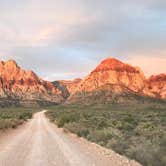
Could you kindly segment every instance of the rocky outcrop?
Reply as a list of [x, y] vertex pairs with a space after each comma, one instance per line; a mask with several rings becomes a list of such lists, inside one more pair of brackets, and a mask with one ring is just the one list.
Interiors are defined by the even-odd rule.
[[162, 98], [166, 98], [165, 94], [166, 88], [165, 75], [153, 76], [148, 79], [146, 79], [142, 71], [138, 67], [134, 67], [128, 64], [126, 64], [116, 59], [112, 58], [108, 58], [100, 63], [85, 79], [84, 78], [72, 92], [71, 90], [71, 94], [66, 103], [70, 103], [83, 101], [87, 100], [88, 101], [92, 100], [98, 102], [96, 101], [108, 102], [106, 101], [112, 102], [116, 101], [117, 103], [126, 101], [127, 97], [129, 96], [130, 100], [132, 95], [132, 101], [135, 97], [136, 101], [139, 98], [136, 96], [145, 96]]
[[59, 103], [63, 100], [61, 92], [57, 89], [56, 89], [52, 83], [45, 81], [41, 79], [32, 71], [26, 71], [20, 68], [15, 61], [11, 60], [10, 60], [6, 62], [0, 61], [0, 98], [2, 99], [7, 98], [5, 99], [14, 101], [15, 100], [20, 103], [24, 103], [28, 102], [33, 103], [35, 100], [39, 103], [45, 102], [48, 103]]
[[71, 80], [67, 81], [65, 80], [55, 81], [53, 82], [54, 86], [61, 91], [64, 98], [67, 99], [70, 95], [70, 94], [74, 93], [74, 92], [76, 88], [79, 84], [81, 81], [82, 80], [78, 78], [73, 80], [69, 81]]
[[128, 88], [135, 92], [143, 91], [141, 90], [145, 87], [144, 86], [145, 77], [142, 71], [137, 67], [133, 67], [127, 64], [125, 64], [113, 58], [110, 58], [105, 60], [93, 71], [82, 81], [77, 89], [77, 91], [91, 91], [96, 89], [97, 88], [106, 84], [115, 84], [127, 87]]
[[145, 89], [144, 88], [144, 93], [149, 96], [156, 97], [154, 98], [159, 98], [166, 99], [166, 74], [161, 74], [157, 75], [154, 75], [147, 79]]

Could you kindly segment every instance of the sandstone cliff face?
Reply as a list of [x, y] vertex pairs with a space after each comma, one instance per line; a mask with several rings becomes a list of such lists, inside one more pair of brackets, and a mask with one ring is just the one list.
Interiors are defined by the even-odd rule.
[[131, 100], [135, 100], [135, 96], [150, 96], [150, 97], [166, 99], [166, 74], [162, 74], [155, 76], [151, 76], [150, 78], [146, 79], [142, 71], [138, 67], [134, 67], [130, 65], [113, 58], [108, 58], [100, 63], [87, 77], [82, 80], [80, 79], [76, 79], [72, 81], [56, 81], [52, 83], [41, 79], [32, 71], [26, 71], [22, 69], [17, 65], [15, 61], [11, 60], [6, 62], [0, 61], [0, 105], [10, 103], [26, 103], [28, 100], [31, 104], [35, 101], [50, 103], [61, 103], [67, 99], [67, 103], [74, 102], [81, 102], [85, 103], [91, 100], [97, 102], [99, 101], [103, 103], [108, 102], [128, 102]]
[[22, 69], [17, 65], [15, 61], [11, 60], [10, 60], [6, 62], [0, 61], [0, 97], [3, 98], [9, 98], [13, 100], [26, 101], [31, 101], [35, 100], [51, 102], [56, 103], [60, 103], [63, 99], [61, 95], [61, 91], [55, 88], [53, 84], [49, 82], [43, 80], [38, 77], [34, 72], [30, 71], [26, 71]]
[[150, 96], [158, 98], [166, 99], [166, 74], [158, 74], [160, 75], [151, 76], [148, 80], [147, 78], [146, 85], [146, 86], [144, 90], [144, 93]]
[[106, 84], [114, 84], [123, 86], [127, 87], [131, 90], [135, 92], [137, 92], [142, 91], [142, 90], [144, 87], [145, 76], [144, 75], [140, 69], [138, 68], [133, 67], [127, 64], [125, 64], [115, 59], [111, 58], [105, 60], [93, 71], [82, 81], [77, 89], [77, 91], [91, 91], [96, 89], [97, 88]]
[[102, 99], [102, 102], [107, 101], [112, 101], [116, 99], [117, 102], [122, 102], [127, 101], [123, 99], [127, 96], [133, 96], [133, 100], [135, 95], [138, 96], [146, 96], [162, 98], [166, 98], [166, 77], [163, 73], [163, 75], [153, 76], [148, 79], [146, 79], [143, 73], [138, 67], [134, 67], [128, 64], [126, 64], [116, 59], [112, 58], [108, 58], [100, 63], [89, 75], [78, 84], [76, 88], [71, 91], [71, 95], [68, 99], [67, 101], [68, 103], [73, 102], [75, 102], [83, 100], [92, 100], [90, 99], [96, 100], [100, 98], [100, 102]]
[[62, 91], [63, 96], [66, 100], [70, 95], [70, 94], [74, 92], [76, 88], [79, 84], [81, 81], [82, 80], [78, 78], [73, 80], [69, 81], [71, 80], [68, 81], [64, 80], [54, 81], [53, 83], [55, 87], [61, 91]]

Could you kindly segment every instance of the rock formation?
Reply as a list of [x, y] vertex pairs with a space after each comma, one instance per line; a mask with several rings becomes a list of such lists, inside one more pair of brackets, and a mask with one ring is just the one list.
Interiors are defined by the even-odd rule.
[[144, 92], [145, 94], [153, 97], [158, 98], [166, 99], [166, 74], [161, 74], [157, 75], [154, 75], [147, 79], [146, 84], [146, 88], [145, 86]]
[[68, 81], [64, 80], [54, 81], [53, 83], [55, 87], [61, 91], [62, 91], [62, 94], [65, 99], [67, 99], [70, 95], [70, 94], [74, 92], [76, 88], [81, 81], [82, 80], [78, 78], [70, 81], [69, 79]]
[[60, 103], [63, 99], [61, 93], [62, 92], [57, 89], [56, 89], [52, 83], [45, 81], [41, 79], [32, 71], [26, 71], [20, 68], [15, 61], [11, 60], [10, 60], [6, 62], [0, 61], [0, 96], [2, 99], [11, 100], [15, 100], [19, 103], [21, 103], [32, 102], [37, 101], [41, 103], [46, 102], [56, 103]]
[[153, 76], [148, 79], [147, 80], [143, 73], [139, 67], [134, 67], [128, 64], [126, 64], [116, 59], [112, 58], [108, 58], [100, 63], [93, 71], [78, 84], [76, 88], [71, 91], [71, 94], [67, 101], [69, 103], [85, 100], [90, 100], [95, 99], [97, 101], [100, 97], [100, 101], [104, 102], [105, 101], [113, 101], [122, 102], [126, 101], [127, 97], [125, 96], [133, 96], [132, 99], [135, 96], [145, 96], [161, 98], [166, 98], [166, 77], [164, 74], [157, 76]]
[[24, 104], [28, 103], [32, 104], [37, 102], [41, 104], [46, 103], [53, 103], [57, 104], [67, 100], [66, 103], [70, 103], [77, 102], [81, 103], [96, 102], [106, 103], [109, 102], [115, 102], [119, 103], [132, 101], [139, 99], [140, 96], [145, 97], [147, 96], [150, 97], [162, 99], [166, 99], [166, 74], [162, 74], [151, 77], [147, 79], [144, 75], [142, 71], [138, 67], [134, 67], [130, 65], [113, 58], [108, 58], [100, 63], [88, 76], [83, 79], [77, 79], [70, 81], [56, 81], [52, 83], [41, 79], [32, 71], [26, 71], [20, 68], [15, 61], [11, 60], [6, 62], [0, 61], [0, 105], [17, 104], [23, 103]]

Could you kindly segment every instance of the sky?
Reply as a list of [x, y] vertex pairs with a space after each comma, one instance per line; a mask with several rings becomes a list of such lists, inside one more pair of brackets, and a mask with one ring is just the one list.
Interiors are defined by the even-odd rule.
[[0, 59], [5, 60], [12, 59], [16, 60], [19, 65], [27, 70], [33, 70], [41, 77], [47, 80], [72, 79], [85, 76], [100, 63], [100, 61], [108, 57], [113, 57], [136, 66], [140, 66], [147, 76], [160, 73], [166, 73], [166, 0], [89, 0], [5, 0], [0, 0]]

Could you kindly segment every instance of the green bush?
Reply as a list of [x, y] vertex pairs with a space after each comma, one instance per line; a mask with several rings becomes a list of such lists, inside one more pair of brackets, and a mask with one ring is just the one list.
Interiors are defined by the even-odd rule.
[[76, 134], [80, 137], [87, 137], [88, 133], [89, 135], [89, 130], [85, 127], [80, 125], [75, 122], [73, 122], [71, 123], [66, 124], [65, 123], [64, 128]]
[[51, 120], [56, 122], [59, 127], [63, 127], [69, 131], [70, 131], [93, 142], [95, 142], [101, 145], [114, 150], [120, 154], [125, 155], [130, 158], [136, 160], [141, 163], [145, 166], [166, 166], [166, 147], [166, 110], [166, 105], [153, 103], [153, 106], [150, 104], [147, 105], [143, 103], [142, 105], [126, 106], [128, 105], [112, 105], [104, 104], [106, 105], [98, 104], [89, 106], [79, 105], [68, 105], [52, 107], [46, 114]]
[[112, 132], [110, 130], [104, 129], [106, 130], [95, 130], [91, 131], [89, 135], [88, 134], [88, 139], [94, 142], [98, 143], [99, 142], [103, 142], [105, 145], [109, 139], [110, 140], [113, 136], [112, 137]]
[[33, 118], [32, 117], [32, 113], [30, 112], [23, 112], [23, 113], [19, 115], [19, 119], [25, 120]]
[[33, 113], [37, 111], [37, 109], [35, 108], [31, 108], [15, 107], [11, 107], [9, 108], [0, 108], [0, 130], [2, 130], [10, 128], [15, 128], [19, 125], [21, 125], [25, 121], [31, 118], [32, 118]]
[[68, 113], [66, 114], [64, 114], [60, 115], [60, 116], [57, 120], [57, 126], [59, 127], [63, 127], [64, 125], [65, 124], [71, 122], [76, 122], [77, 120], [77, 116], [74, 115], [76, 114]]

